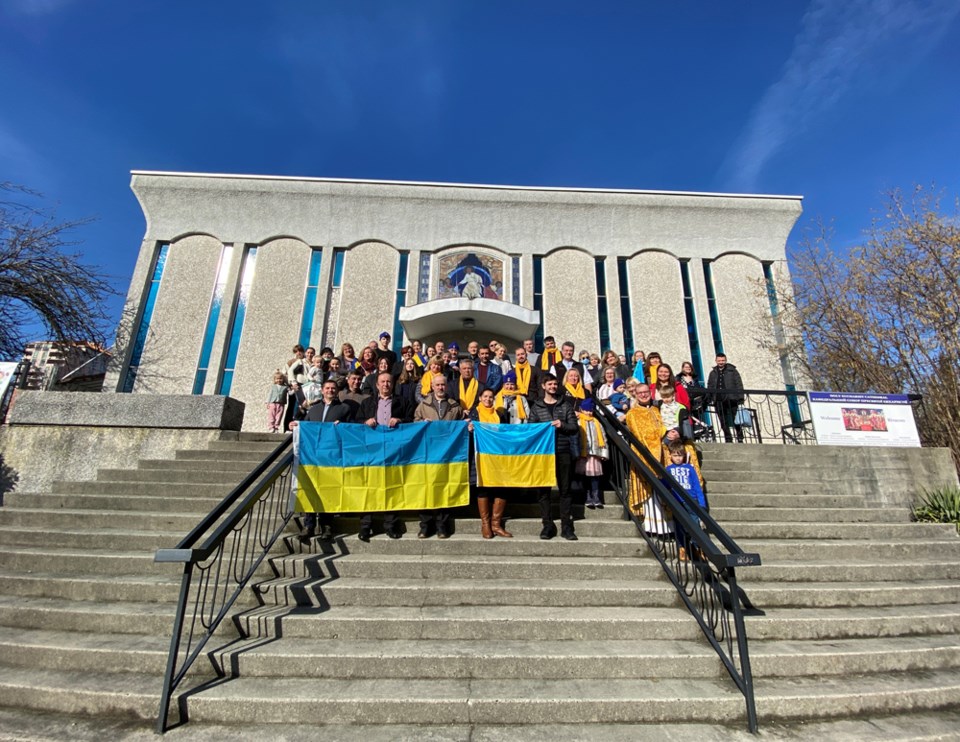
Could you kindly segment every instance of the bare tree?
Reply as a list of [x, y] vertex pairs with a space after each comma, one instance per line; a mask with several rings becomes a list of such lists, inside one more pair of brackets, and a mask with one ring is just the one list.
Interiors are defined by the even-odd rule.
[[0, 202], [0, 359], [16, 359], [21, 355], [27, 342], [34, 339], [26, 336], [32, 327], [43, 326], [50, 341], [83, 341], [102, 344], [107, 326], [107, 318], [104, 305], [105, 298], [115, 293], [104, 274], [97, 267], [84, 264], [81, 255], [70, 251], [77, 243], [68, 239], [69, 232], [89, 222], [89, 220], [59, 222], [52, 211], [31, 206], [25, 202], [40, 195], [21, 186], [0, 181], [0, 191], [11, 195]]
[[832, 230], [821, 224], [818, 231], [807, 236], [790, 255], [795, 294], [782, 303], [780, 319], [785, 328], [780, 344], [765, 344], [805, 370], [815, 389], [856, 392], [919, 393], [924, 397], [918, 409], [918, 425], [924, 444], [950, 447], [960, 466], [960, 204], [954, 201], [952, 214], [943, 213], [939, 196], [919, 186], [910, 194], [889, 192], [885, 212], [874, 221], [863, 242], [844, 255], [831, 247]]

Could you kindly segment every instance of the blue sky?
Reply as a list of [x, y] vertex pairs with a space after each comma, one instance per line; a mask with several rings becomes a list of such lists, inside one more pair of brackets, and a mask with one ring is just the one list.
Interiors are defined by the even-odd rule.
[[63, 218], [98, 217], [75, 234], [87, 261], [101, 266], [125, 294], [145, 225], [128, 180], [132, 169], [670, 190], [801, 194], [805, 212], [790, 241], [817, 218], [834, 219], [840, 246], [856, 243], [889, 188], [935, 183], [951, 195], [960, 195], [960, 4], [955, 0], [878, 0], [610, 2], [463, 0], [248, 2], [52, 0], [0, 0], [0, 178], [41, 190]]

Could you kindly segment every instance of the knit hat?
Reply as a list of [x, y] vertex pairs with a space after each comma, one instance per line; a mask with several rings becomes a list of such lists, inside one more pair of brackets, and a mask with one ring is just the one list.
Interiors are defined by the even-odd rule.
[[455, 342], [451, 342], [448, 347], [449, 350], [451, 348], [459, 351], [459, 345]]
[[515, 372], [510, 371], [503, 375], [503, 382], [504, 384], [508, 383], [512, 383], [516, 384], [517, 380], [517, 376]]
[[580, 401], [579, 409], [584, 412], [588, 412], [592, 413], [594, 409], [594, 403], [592, 398], [588, 397]]
[[613, 383], [613, 389], [616, 390], [624, 386], [626, 382], [622, 379], [616, 378]]

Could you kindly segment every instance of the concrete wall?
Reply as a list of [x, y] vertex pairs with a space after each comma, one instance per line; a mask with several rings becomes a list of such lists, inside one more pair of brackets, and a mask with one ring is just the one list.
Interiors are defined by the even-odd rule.
[[134, 468], [138, 458], [172, 458], [178, 449], [203, 447], [207, 442], [220, 439], [228, 431], [237, 431], [241, 426], [244, 410], [240, 401], [225, 397], [182, 395], [100, 394], [77, 392], [43, 392], [21, 391], [9, 416], [9, 424], [0, 427], [0, 491], [45, 492], [54, 480], [93, 480], [98, 468]]
[[[258, 248], [254, 278], [251, 287], [230, 396], [243, 402], [250, 413], [244, 420], [244, 429], [263, 431], [267, 430], [265, 401], [275, 368], [284, 369], [286, 361], [292, 357], [292, 348], [299, 340], [306, 283], [312, 251], [310, 247], [299, 240], [285, 238], [269, 241]], [[314, 334], [319, 335], [319, 328], [315, 325]]]
[[393, 330], [400, 256], [398, 251], [388, 244], [369, 242], [354, 247], [345, 253], [342, 288], [340, 298], [338, 329], [334, 347], [338, 348], [344, 342], [351, 342], [359, 356], [363, 347], [372, 340], [376, 340], [381, 332], [386, 331], [393, 335]]
[[153, 314], [136, 381], [133, 391], [154, 394], [188, 394], [192, 391], [215, 283], [222, 245], [217, 239], [206, 235], [193, 235], [170, 244]]
[[543, 280], [543, 321], [546, 335], [553, 335], [559, 345], [568, 340], [574, 343], [578, 352], [584, 349], [597, 353], [599, 347], [599, 328], [597, 316], [597, 296], [594, 257], [579, 249], [565, 248], [553, 252], [542, 259]]
[[681, 362], [689, 359], [690, 353], [685, 318], [679, 261], [672, 255], [658, 251], [644, 251], [629, 260], [630, 292], [635, 349], [642, 349], [648, 354], [652, 351], [659, 352], [663, 361], [671, 365], [675, 372], [679, 371]]

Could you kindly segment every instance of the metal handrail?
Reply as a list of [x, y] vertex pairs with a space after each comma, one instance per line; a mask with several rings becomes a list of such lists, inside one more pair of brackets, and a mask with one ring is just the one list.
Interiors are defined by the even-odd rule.
[[[601, 403], [595, 407], [612, 444], [611, 453], [612, 467], [611, 478], [627, 517], [632, 520], [718, 656], [745, 700], [748, 729], [756, 734], [758, 724], [744, 615], [761, 615], [737, 583], [736, 567], [761, 565], [760, 554], [744, 552], [729, 534], [669, 475], [661, 464], [615, 415]], [[681, 560], [677, 535], [648, 532], [644, 527], [643, 519], [631, 511], [628, 500], [632, 474], [641, 477], [652, 487], [651, 497], [662, 509], [670, 509], [677, 529], [681, 529], [686, 540], [687, 561]]]
[[[292, 482], [294, 457], [292, 438], [288, 437], [279, 445], [219, 503], [173, 549], [157, 549], [155, 562], [183, 563], [183, 573], [164, 679], [156, 730], [160, 735], [167, 730], [172, 695], [220, 625], [293, 516]], [[187, 613], [192, 605], [192, 616], [187, 621]]]

